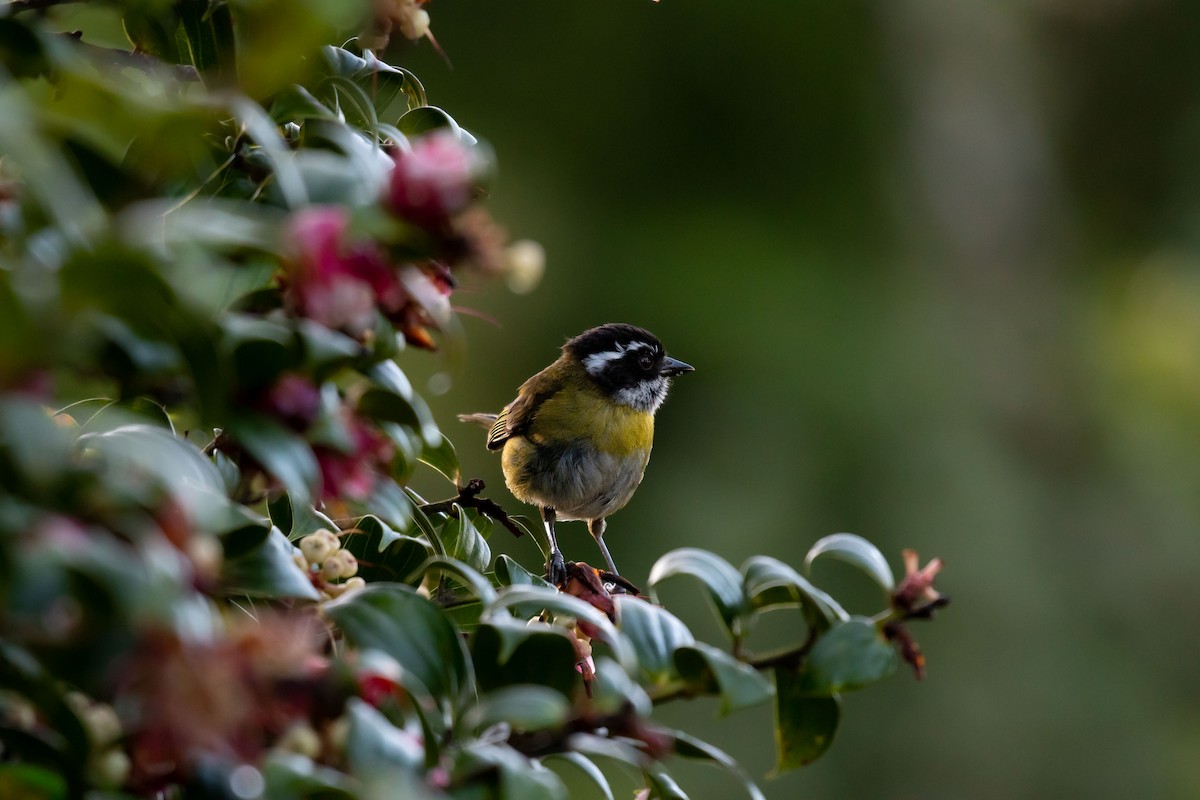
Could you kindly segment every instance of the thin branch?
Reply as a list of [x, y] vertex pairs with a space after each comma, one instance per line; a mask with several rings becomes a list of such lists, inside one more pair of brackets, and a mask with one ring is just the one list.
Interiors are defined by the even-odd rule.
[[504, 509], [492, 500], [477, 496], [486, 487], [481, 479], [472, 479], [464, 486], [460, 487], [455, 498], [422, 505], [420, 509], [424, 514], [441, 513], [453, 517], [457, 515], [456, 506], [474, 509], [483, 515], [497, 521], [518, 538], [524, 535], [525, 531], [513, 521]]

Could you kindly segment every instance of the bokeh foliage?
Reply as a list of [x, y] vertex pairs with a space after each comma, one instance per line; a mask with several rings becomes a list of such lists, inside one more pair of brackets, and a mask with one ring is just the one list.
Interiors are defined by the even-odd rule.
[[[526, 284], [531, 251], [507, 240], [480, 204], [493, 171], [491, 150], [430, 100], [416, 75], [357, 47], [356, 32], [382, 45], [391, 31], [416, 40], [427, 35], [428, 15], [419, 3], [111, 2], [64, 11], [51, 1], [17, 0], [0, 14], [0, 248], [0, 579], [0, 789], [29, 796], [346, 797], [566, 798], [569, 790], [610, 798], [623, 781], [650, 797], [686, 798], [671, 770], [677, 757], [724, 767], [752, 798], [762, 796], [754, 780], [723, 750], [655, 718], [655, 704], [712, 695], [721, 715], [771, 705], [779, 773], [813, 762], [834, 741], [842, 694], [883, 681], [905, 660], [921, 675], [924, 661], [906, 626], [945, 603], [931, 585], [939, 560], [921, 569], [910, 552], [899, 582], [876, 547], [849, 533], [821, 538], [803, 560], [843, 560], [876, 585], [869, 616], [854, 614], [794, 567], [768, 555], [749, 558], [740, 569], [713, 551], [679, 547], [659, 556], [648, 578], [649, 597], [618, 593], [583, 563], [557, 588], [495, 549], [496, 537], [528, 532], [462, 475], [455, 450], [406, 372], [436, 347], [461, 348], [462, 330], [449, 302], [460, 282], [502, 276]], [[679, 575], [698, 580], [724, 634], [705, 640], [660, 603], [659, 591]], [[793, 612], [775, 649], [761, 649], [751, 633], [775, 612]], [[413, 486], [420, 475], [451, 497], [428, 503]]]

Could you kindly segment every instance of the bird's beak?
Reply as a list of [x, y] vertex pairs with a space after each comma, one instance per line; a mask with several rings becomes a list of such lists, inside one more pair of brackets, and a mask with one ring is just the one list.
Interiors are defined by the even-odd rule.
[[694, 367], [682, 361], [666, 356], [660, 369], [660, 375], [670, 377], [694, 371]]

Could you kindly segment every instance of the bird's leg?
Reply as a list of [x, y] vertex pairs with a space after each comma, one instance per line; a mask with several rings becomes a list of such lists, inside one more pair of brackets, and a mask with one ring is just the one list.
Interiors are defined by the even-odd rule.
[[617, 569], [610, 553], [603, 540], [603, 536], [606, 528], [606, 522], [603, 518], [588, 520], [588, 526], [589, 532], [594, 538], [600, 549], [607, 564], [609, 571], [615, 575], [619, 575]]
[[541, 512], [551, 550], [547, 564], [547, 579], [557, 587], [566, 581], [566, 569], [564, 557], [558, 547], [554, 527], [556, 516], [554, 508], [544, 507]]

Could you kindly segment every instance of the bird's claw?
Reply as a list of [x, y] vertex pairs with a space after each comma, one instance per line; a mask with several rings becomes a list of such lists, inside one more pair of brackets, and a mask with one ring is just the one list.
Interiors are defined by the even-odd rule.
[[547, 580], [557, 587], [562, 588], [566, 581], [567, 577], [567, 571], [564, 557], [560, 550], [553, 550], [547, 563]]

